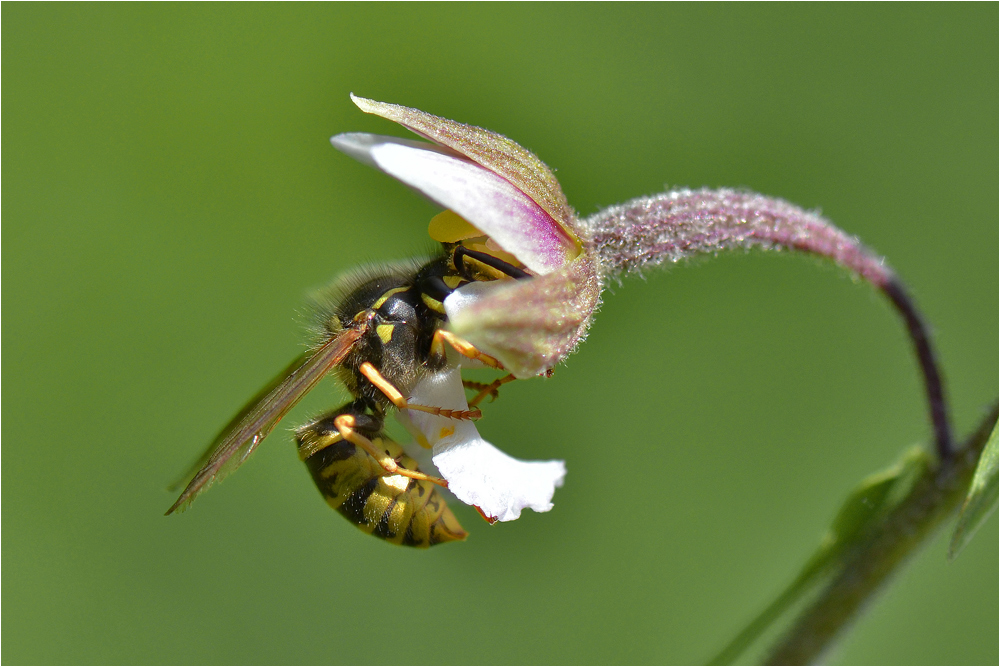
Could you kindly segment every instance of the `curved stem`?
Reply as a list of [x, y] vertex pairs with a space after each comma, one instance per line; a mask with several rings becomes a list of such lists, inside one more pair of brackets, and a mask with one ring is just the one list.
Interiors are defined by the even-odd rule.
[[943, 461], [951, 459], [955, 455], [944, 392], [944, 388], [936, 357], [927, 328], [918, 310], [901, 283], [894, 276], [882, 289], [904, 319], [917, 356], [924, 380], [930, 414], [935, 433], [935, 440], [938, 456]]
[[728, 189], [679, 190], [637, 199], [599, 212], [583, 221], [589, 251], [598, 257], [603, 275], [614, 277], [668, 261], [674, 262], [697, 255], [739, 248], [783, 249], [811, 254], [829, 259], [882, 290], [904, 319], [923, 377], [938, 456], [943, 462], [952, 459], [954, 452], [942, 378], [928, 331], [918, 311], [899, 280], [883, 260], [850, 236], [820, 216], [776, 198]]

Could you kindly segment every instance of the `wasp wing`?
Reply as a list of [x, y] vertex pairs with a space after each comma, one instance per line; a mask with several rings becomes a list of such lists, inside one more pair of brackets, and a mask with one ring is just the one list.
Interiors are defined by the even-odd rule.
[[207, 463], [224, 439], [239, 426], [249, 413], [296, 370], [306, 362], [310, 356], [310, 352], [304, 352], [294, 360], [270, 382], [248, 401], [244, 407], [223, 427], [219, 431], [216, 436], [201, 455], [186, 471], [167, 487], [169, 491], [178, 491], [186, 486], [200, 469]]
[[199, 468], [176, 502], [167, 510], [166, 514], [184, 510], [196, 496], [240, 466], [290, 409], [324, 377], [328, 372], [345, 358], [367, 327], [363, 326], [346, 330], [323, 345], [311, 354], [303, 355], [255, 397], [227, 425], [192, 469]]

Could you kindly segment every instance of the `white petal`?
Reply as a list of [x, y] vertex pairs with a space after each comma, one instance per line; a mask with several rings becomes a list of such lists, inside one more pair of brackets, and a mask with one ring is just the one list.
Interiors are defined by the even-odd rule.
[[[479, 508], [485, 516], [501, 521], [516, 520], [525, 506], [541, 513], [552, 508], [551, 500], [555, 490], [562, 485], [565, 474], [565, 464], [561, 461], [523, 461], [510, 457], [483, 439], [472, 422], [452, 420], [410, 409], [407, 420], [422, 433], [433, 449], [433, 461], [441, 474], [449, 483], [449, 490], [461, 501]], [[460, 410], [468, 409], [458, 367], [441, 373], [430, 375], [420, 381], [409, 400], [416, 403]]]
[[[423, 447], [433, 447], [435, 452], [441, 447], [447, 447], [478, 438], [479, 434], [474, 422], [447, 418], [416, 410], [407, 410], [403, 425], [411, 430], [415, 428], [418, 432], [413, 434]], [[461, 380], [460, 369], [450, 368], [445, 371], [427, 375], [417, 384], [408, 400], [413, 403], [456, 410], [467, 410], [468, 406]]]
[[330, 138], [331, 144], [340, 151], [369, 166], [379, 169], [378, 165], [371, 154], [372, 148], [378, 145], [389, 144], [395, 144], [423, 150], [438, 151], [454, 155], [458, 155], [451, 150], [423, 141], [406, 139], [384, 135], [379, 135], [368, 133], [343, 133]]
[[338, 149], [367, 164], [374, 166], [414, 188], [444, 207], [453, 210], [489, 236], [506, 251], [514, 255], [528, 268], [538, 274], [545, 274], [560, 268], [579, 252], [575, 242], [569, 238], [560, 225], [533, 200], [501, 176], [446, 148], [422, 142], [361, 133], [349, 133], [334, 136], [330, 142]]
[[519, 518], [522, 509], [527, 507], [541, 513], [552, 509], [551, 499], [556, 488], [562, 486], [566, 472], [564, 461], [522, 461], [509, 456], [481, 438], [477, 438], [434, 453], [433, 460], [442, 475], [449, 483], [449, 489], [463, 502], [478, 507], [484, 515], [492, 520], [509, 521]]

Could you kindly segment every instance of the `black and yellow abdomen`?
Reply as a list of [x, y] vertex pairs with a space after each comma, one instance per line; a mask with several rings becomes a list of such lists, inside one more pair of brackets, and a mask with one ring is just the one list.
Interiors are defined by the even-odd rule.
[[[321, 493], [328, 504], [365, 532], [395, 544], [425, 548], [440, 543], [465, 539], [467, 535], [432, 482], [387, 473], [366, 451], [343, 439], [333, 424], [334, 417], [349, 411], [343, 409], [298, 430], [296, 436], [300, 453]], [[400, 467], [418, 471], [417, 462], [406, 455], [398, 444], [380, 432], [380, 425], [379, 430], [365, 434], [377, 448], [393, 458]]]

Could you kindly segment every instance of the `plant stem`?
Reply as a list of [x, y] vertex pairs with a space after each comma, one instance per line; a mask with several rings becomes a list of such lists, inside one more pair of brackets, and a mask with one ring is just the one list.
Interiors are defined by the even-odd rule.
[[914, 303], [899, 280], [894, 276], [882, 287], [883, 291], [903, 317], [915, 349], [919, 365], [923, 375], [931, 419], [934, 428], [936, 449], [941, 461], [949, 460], [955, 455], [944, 392], [943, 382], [927, 328]]
[[960, 450], [931, 467], [917, 480], [909, 494], [881, 521], [869, 528], [867, 537], [861, 540], [844, 556], [844, 567], [826, 586], [815, 601], [796, 619], [791, 628], [772, 649], [764, 664], [809, 664], [818, 660], [842, 631], [873, 598], [883, 584], [922, 544], [926, 543], [943, 521], [951, 516], [964, 498], [981, 451], [997, 421], [997, 407], [995, 403], [989, 414]]
[[913, 344], [924, 381], [938, 456], [943, 461], [952, 458], [954, 452], [943, 385], [928, 330], [914, 303], [899, 280], [883, 259], [862, 245], [859, 241], [817, 214], [776, 198], [749, 192], [726, 189], [687, 190], [683, 189], [641, 198], [602, 210], [581, 222], [589, 236], [587, 242], [589, 250], [598, 257], [603, 275], [613, 278], [665, 262], [674, 262], [694, 256], [736, 249], [782, 249], [826, 258], [847, 269], [883, 292], [902, 316]]

